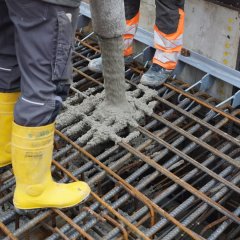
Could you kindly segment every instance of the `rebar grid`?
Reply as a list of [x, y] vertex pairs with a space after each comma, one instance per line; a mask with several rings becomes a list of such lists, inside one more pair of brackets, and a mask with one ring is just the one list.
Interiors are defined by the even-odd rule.
[[[0, 214], [1, 221], [0, 228], [2, 232], [1, 239], [142, 239], [216, 239], [219, 237], [232, 236], [232, 240], [239, 235], [240, 226], [239, 188], [240, 176], [239, 172], [240, 134], [237, 130], [239, 126], [239, 110], [235, 110], [226, 104], [220, 107], [215, 107], [219, 102], [206, 94], [194, 89], [190, 94], [183, 90], [189, 87], [186, 83], [173, 79], [157, 89], [158, 95], [147, 101], [157, 103], [153, 113], [141, 120], [138, 127], [121, 129], [117, 134], [123, 140], [116, 144], [110, 140], [103, 141], [93, 148], [89, 147], [87, 143], [92, 136], [91, 128], [80, 122], [83, 113], [76, 112], [74, 116], [69, 118], [64, 122], [58, 122], [56, 132], [54, 157], [52, 170], [54, 178], [60, 182], [83, 180], [87, 181], [92, 189], [91, 197], [84, 203], [71, 209], [61, 210], [51, 209], [19, 217], [15, 212], [12, 205], [12, 192], [15, 182], [10, 168], [5, 170], [1, 177], [0, 200], [2, 208]], [[64, 108], [60, 118], [67, 114], [73, 106], [76, 110], [86, 98], [102, 92], [103, 88], [103, 79], [101, 74], [92, 73], [86, 68], [90, 59], [100, 56], [100, 52], [96, 44], [88, 40], [82, 41], [77, 39], [73, 57], [74, 65], [74, 82], [71, 87], [72, 95], [64, 104]], [[144, 72], [144, 68], [135, 63], [126, 68], [126, 81], [128, 85], [128, 92], [133, 93], [135, 98], [141, 98], [145, 91], [138, 87], [140, 75]], [[94, 109], [90, 109], [85, 115], [91, 115]]]

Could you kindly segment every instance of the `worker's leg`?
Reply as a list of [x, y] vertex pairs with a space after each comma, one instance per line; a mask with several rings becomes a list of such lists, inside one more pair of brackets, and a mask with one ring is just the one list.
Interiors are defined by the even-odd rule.
[[176, 66], [179, 54], [182, 48], [183, 41], [184, 21], [184, 0], [156, 0], [156, 23], [154, 29], [154, 39], [156, 51], [153, 60], [153, 65], [147, 73], [143, 76], [142, 81], [143, 84], [153, 86], [158, 85], [166, 81], [167, 79], [172, 73]]
[[[133, 59], [131, 55], [133, 54], [133, 42], [137, 29], [138, 26], [140, 13], [139, 14], [140, 6], [140, 0], [124, 0], [125, 9], [126, 23], [126, 30], [124, 36], [123, 34], [124, 40], [124, 56], [125, 64], [127, 64], [131, 63]], [[101, 73], [102, 71], [102, 58], [100, 57], [90, 61], [88, 67], [91, 71]]]
[[154, 28], [154, 34], [155, 46], [157, 50], [153, 60], [154, 63], [158, 64], [164, 68], [170, 70], [175, 69], [177, 62], [178, 56], [182, 48], [183, 41], [184, 21], [184, 9], [183, 11], [184, 4], [184, 0], [156, 0], [157, 11], [156, 24]]
[[13, 168], [16, 180], [16, 187], [14, 195], [14, 205], [20, 209], [29, 209], [51, 207], [56, 207], [60, 208], [72, 206], [80, 202], [87, 197], [90, 191], [89, 187], [84, 183], [76, 183], [59, 185], [52, 180], [51, 173], [51, 166], [53, 146], [54, 130], [54, 122], [61, 105], [61, 102], [67, 95], [69, 84], [69, 79], [71, 79], [71, 52], [73, 36], [78, 12], [78, 8], [71, 8], [49, 4], [38, 0], [6, 0], [10, 17], [14, 24], [16, 31], [16, 49], [21, 75], [21, 87], [22, 93], [20, 99], [16, 105], [15, 112], [15, 123], [13, 124], [12, 145], [12, 160]]
[[11, 0], [6, 0], [9, 10], [10, 16], [16, 28], [16, 50], [18, 58], [19, 66], [21, 73], [21, 96], [15, 108], [15, 122], [20, 125], [25, 126], [43, 126], [54, 122], [61, 105], [61, 100], [67, 96], [68, 89], [70, 82], [72, 70], [70, 64], [73, 33], [73, 29], [76, 22], [76, 16], [78, 9], [58, 6], [46, 3], [36, 0], [21, 0], [17, 1]]
[[5, 0], [0, 0], [0, 124], [1, 128], [0, 133], [0, 167], [6, 166], [11, 163], [11, 148], [10, 144], [11, 140], [12, 125], [13, 115], [13, 111], [14, 107], [19, 95], [20, 83], [20, 75], [15, 52], [14, 35], [14, 27], [9, 17], [8, 10], [6, 5]]
[[136, 33], [139, 21], [140, 12], [139, 14], [140, 6], [140, 0], [124, 0], [125, 5], [126, 25], [126, 32], [124, 35], [124, 56], [128, 56], [133, 54], [133, 43], [134, 37]]

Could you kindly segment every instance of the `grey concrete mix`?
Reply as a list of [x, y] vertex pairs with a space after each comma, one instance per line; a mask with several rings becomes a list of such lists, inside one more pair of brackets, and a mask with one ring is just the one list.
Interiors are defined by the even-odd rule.
[[78, 133], [87, 128], [89, 130], [78, 138], [79, 143], [86, 144], [90, 147], [92, 147], [109, 140], [116, 142], [124, 141], [128, 142], [133, 138], [138, 136], [138, 132], [133, 132], [127, 139], [123, 139], [117, 134], [127, 127], [136, 127], [141, 120], [146, 115], [151, 115], [156, 104], [154, 98], [157, 94], [156, 91], [139, 84], [137, 89], [134, 91], [127, 91], [126, 94], [128, 105], [131, 109], [130, 111], [116, 107], [106, 107], [105, 96], [105, 90], [95, 95], [91, 95], [83, 100], [82, 102], [73, 106], [66, 102], [64, 103], [65, 111], [57, 117], [57, 127], [61, 129], [68, 127], [65, 131], [66, 136], [78, 136]]

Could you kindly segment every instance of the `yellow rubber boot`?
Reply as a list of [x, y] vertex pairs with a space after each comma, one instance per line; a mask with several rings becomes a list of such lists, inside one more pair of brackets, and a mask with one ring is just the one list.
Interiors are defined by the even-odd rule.
[[16, 181], [16, 187], [13, 201], [16, 208], [21, 210], [25, 210], [45, 208], [64, 208], [71, 207], [85, 200], [90, 195], [90, 187], [84, 182], [78, 182], [66, 184], [60, 184], [53, 181], [51, 174], [51, 166], [53, 149], [54, 129], [54, 124], [41, 127], [23, 127], [13, 123], [12, 146], [12, 163]]
[[3, 167], [8, 165], [11, 164], [11, 140], [12, 128], [13, 114], [15, 103], [16, 103], [19, 96], [19, 93], [0, 93], [0, 167]]

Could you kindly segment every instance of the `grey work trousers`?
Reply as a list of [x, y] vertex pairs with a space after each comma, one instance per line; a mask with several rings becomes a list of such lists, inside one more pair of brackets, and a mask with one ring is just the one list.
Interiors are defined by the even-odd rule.
[[78, 8], [74, 8], [56, 5], [37, 0], [0, 0], [0, 92], [12, 92], [21, 91], [21, 95], [15, 107], [14, 115], [14, 119], [17, 124], [24, 126], [43, 126], [54, 122], [57, 115], [61, 107], [61, 102], [66, 96], [68, 92], [72, 76], [71, 59], [71, 52], [73, 44], [73, 37], [78, 15]]

